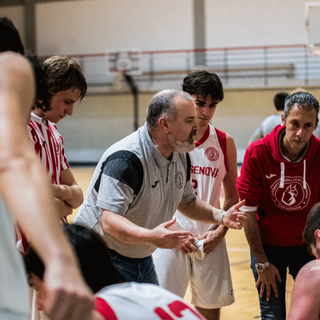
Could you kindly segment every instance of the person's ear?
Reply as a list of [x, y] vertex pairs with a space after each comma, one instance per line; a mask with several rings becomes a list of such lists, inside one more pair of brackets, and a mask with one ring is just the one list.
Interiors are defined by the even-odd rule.
[[281, 114], [281, 117], [282, 125], [285, 125], [285, 121], [284, 114]]
[[320, 229], [316, 229], [318, 230], [315, 230], [314, 235], [316, 239], [317, 243], [317, 245], [318, 243], [320, 247]]
[[166, 120], [164, 117], [160, 117], [158, 121], [159, 125], [159, 128], [164, 132], [167, 134], [169, 131], [167, 118]]

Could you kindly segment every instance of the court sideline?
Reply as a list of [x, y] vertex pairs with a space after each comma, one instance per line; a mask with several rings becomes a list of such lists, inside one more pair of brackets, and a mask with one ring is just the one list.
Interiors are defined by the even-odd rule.
[[[245, 238], [244, 231], [229, 230], [227, 234], [226, 239], [231, 269], [232, 278], [235, 297], [235, 303], [227, 307], [221, 309], [221, 320], [226, 320], [235, 319], [239, 320], [260, 319], [260, 315], [258, 299], [253, 277], [250, 267], [250, 254], [249, 247]], [[71, 167], [77, 181], [85, 194], [91, 179], [95, 167]], [[293, 286], [293, 281], [290, 275], [288, 275], [287, 290], [286, 299], [287, 297], [287, 313], [289, 309], [292, 286]], [[188, 290], [184, 299], [187, 303], [191, 302], [190, 291]], [[69, 222], [72, 222], [78, 210], [74, 210], [74, 213], [68, 217]]]

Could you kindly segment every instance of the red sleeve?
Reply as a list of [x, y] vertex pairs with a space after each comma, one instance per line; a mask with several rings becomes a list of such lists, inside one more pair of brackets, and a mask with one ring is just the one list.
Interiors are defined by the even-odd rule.
[[264, 170], [258, 154], [256, 148], [249, 147], [246, 151], [243, 163], [241, 169], [240, 176], [239, 176], [236, 184], [239, 194], [241, 200], [245, 199], [246, 201], [245, 206], [258, 206], [262, 193], [263, 186], [262, 179]]
[[217, 134], [218, 140], [224, 155], [224, 162], [227, 173], [228, 171], [227, 154], [226, 134], [226, 133], [223, 132], [215, 128]]
[[61, 166], [62, 166], [61, 170], [64, 170], [70, 168], [70, 166], [65, 155], [65, 151], [64, 147], [63, 140], [62, 136], [60, 134], [61, 145], [62, 149], [61, 162]]
[[29, 127], [29, 131], [28, 133], [29, 137], [32, 141], [34, 146], [34, 149], [37, 155], [40, 155], [40, 159], [42, 156], [42, 147], [39, 141], [38, 135], [37, 135], [36, 131], [35, 126], [31, 120], [28, 126]]
[[110, 305], [104, 300], [102, 298], [96, 297], [95, 302], [95, 310], [101, 314], [106, 320], [118, 320], [118, 319], [115, 313], [112, 309]]

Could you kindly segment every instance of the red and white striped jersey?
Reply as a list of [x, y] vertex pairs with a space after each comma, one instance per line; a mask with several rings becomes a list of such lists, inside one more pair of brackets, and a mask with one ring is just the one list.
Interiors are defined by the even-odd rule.
[[43, 165], [44, 165], [50, 176], [52, 184], [61, 184], [61, 171], [70, 168], [65, 155], [62, 136], [59, 133], [55, 124], [49, 121], [45, 121], [33, 113], [31, 113], [31, 120], [28, 126], [28, 133], [31, 140], [34, 146], [35, 151], [39, 156]]
[[96, 295], [96, 310], [107, 320], [176, 320], [204, 320], [204, 318], [196, 311], [189, 306], [178, 296], [154, 284], [146, 284], [131, 282], [107, 286], [101, 290]]
[[[30, 122], [28, 126], [28, 133], [33, 145], [36, 152], [40, 158], [41, 162], [45, 167], [48, 172], [51, 179], [52, 184], [61, 185], [61, 172], [66, 169], [70, 167], [65, 155], [62, 136], [60, 134], [55, 124], [49, 121], [44, 121], [43, 119], [32, 112]], [[68, 223], [66, 217], [61, 219], [63, 223]]]
[[[36, 152], [51, 178], [51, 183], [59, 185], [61, 184], [61, 171], [67, 169], [70, 167], [65, 156], [62, 136], [59, 133], [55, 124], [49, 121], [45, 121], [40, 117], [31, 112], [31, 121], [27, 127], [29, 137], [33, 145]], [[19, 227], [20, 226], [16, 225], [16, 245], [20, 252], [25, 253], [28, 247], [28, 241], [26, 237]], [[68, 223], [67, 218], [65, 217], [60, 220], [64, 223]]]

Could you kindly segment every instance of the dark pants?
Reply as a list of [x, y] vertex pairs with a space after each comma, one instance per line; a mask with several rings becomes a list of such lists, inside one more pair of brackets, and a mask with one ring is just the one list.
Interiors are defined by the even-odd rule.
[[[265, 253], [269, 262], [275, 266], [279, 271], [282, 282], [277, 281], [278, 294], [278, 298], [275, 297], [273, 290], [271, 290], [271, 296], [269, 301], [266, 301], [266, 291], [261, 299], [259, 295], [260, 303], [261, 319], [264, 320], [270, 319], [279, 320], [286, 320], [286, 308], [285, 299], [286, 285], [287, 267], [291, 276], [295, 279], [301, 267], [315, 258], [309, 254], [306, 245], [290, 247], [285, 247], [269, 245], [263, 245]], [[258, 278], [258, 274], [255, 267], [256, 261], [254, 256], [251, 251], [251, 266], [256, 282]], [[257, 290], [260, 294], [260, 285]]]
[[110, 249], [110, 257], [115, 268], [117, 269], [124, 279], [125, 282], [133, 282], [158, 284], [158, 280], [153, 261], [152, 256], [147, 256], [149, 257], [139, 259], [131, 258], [126, 257], [121, 255], [115, 251]]

